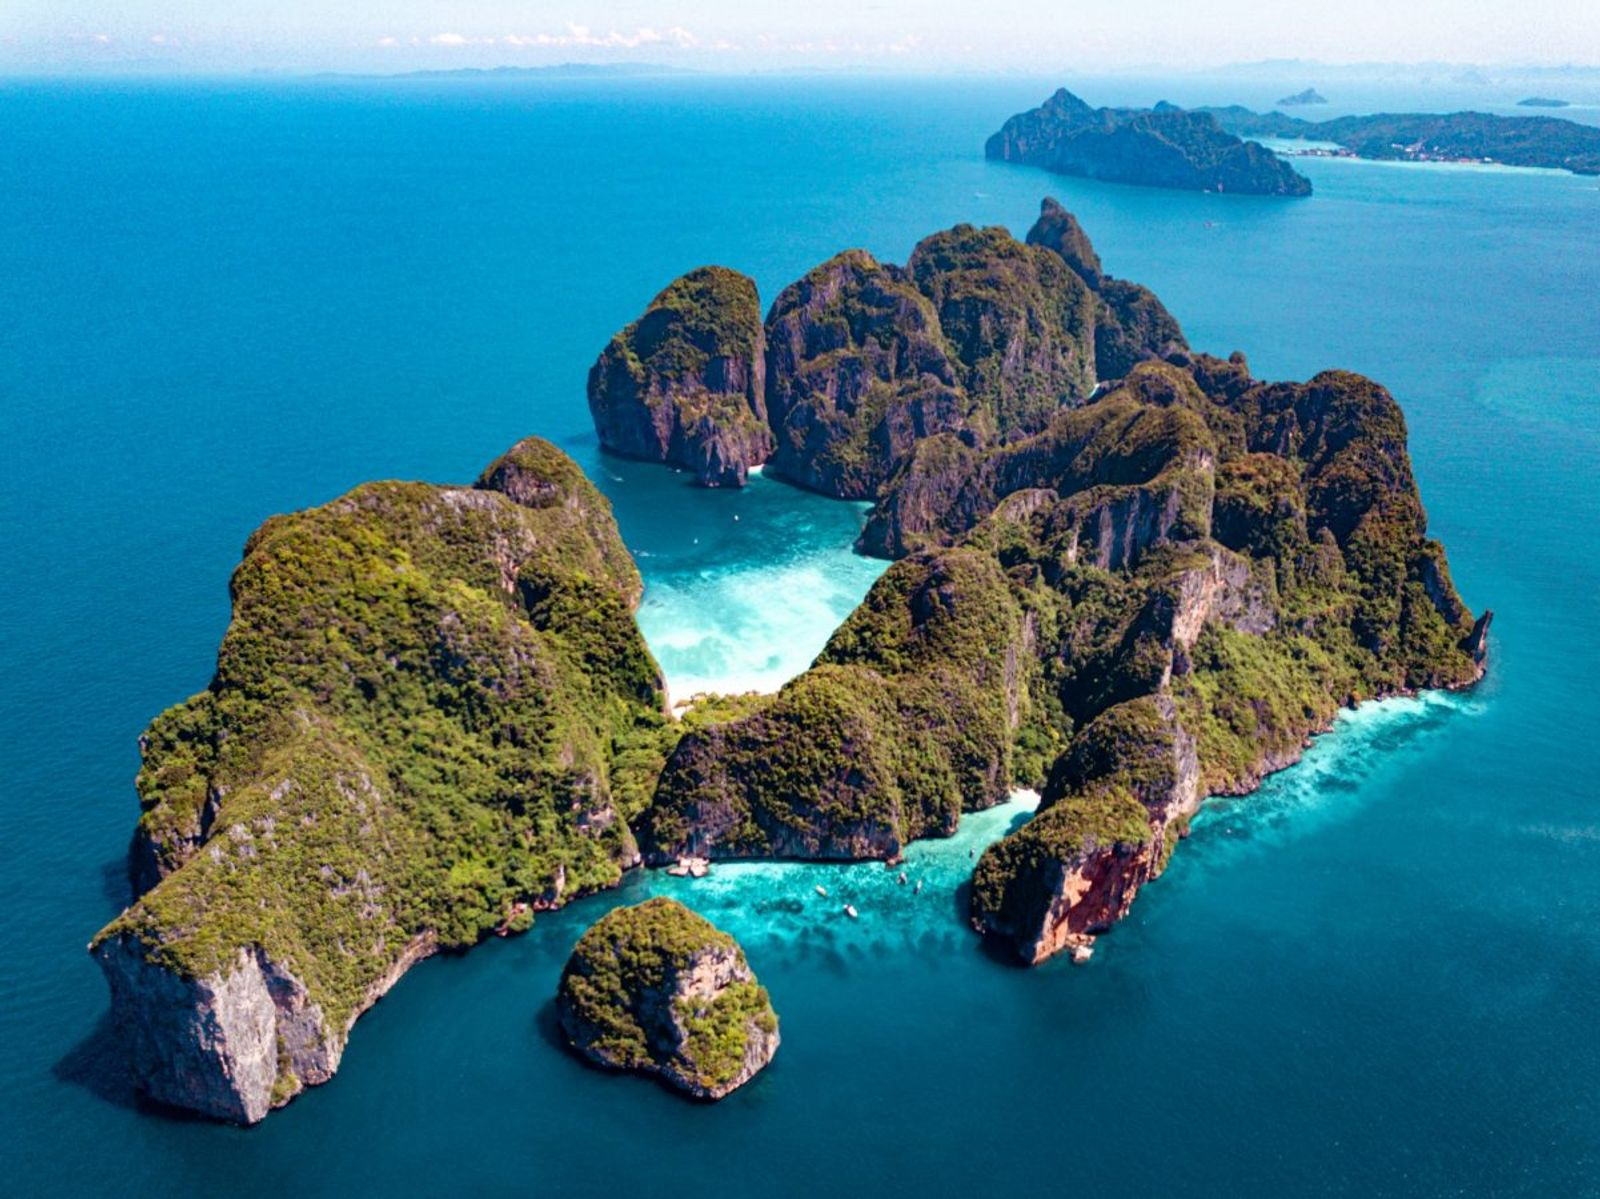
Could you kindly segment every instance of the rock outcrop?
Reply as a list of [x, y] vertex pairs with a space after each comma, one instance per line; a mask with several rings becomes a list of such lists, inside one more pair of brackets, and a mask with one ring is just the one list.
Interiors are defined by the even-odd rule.
[[1036, 109], [1013, 116], [985, 144], [987, 158], [1037, 166], [1056, 173], [1113, 182], [1187, 190], [1287, 196], [1310, 195], [1311, 182], [1263, 146], [1226, 132], [1212, 115], [1160, 104], [1154, 109], [1094, 108], [1062, 87]]
[[[646, 861], [665, 862], [685, 854], [716, 857], [887, 858], [912, 838], [954, 831], [963, 812], [991, 804], [1017, 785], [1043, 788], [1040, 814], [981, 858], [970, 899], [973, 923], [1032, 962], [1063, 950], [1085, 951], [1162, 871], [1203, 795], [1242, 792], [1298, 757], [1309, 735], [1328, 726], [1340, 705], [1425, 688], [1467, 686], [1483, 674], [1487, 615], [1475, 619], [1457, 594], [1440, 546], [1427, 538], [1399, 407], [1378, 384], [1345, 372], [1327, 372], [1303, 384], [1256, 381], [1241, 355], [1224, 360], [1173, 348], [1080, 405], [1056, 410], [1042, 431], [1008, 440], [945, 432], [921, 439], [884, 489], [863, 541], [897, 559], [808, 670], [774, 696], [687, 732], [668, 761], [639, 831]], [[1072, 228], [1049, 212], [1063, 256], [1097, 274]]]
[[1188, 347], [1178, 322], [1147, 287], [1106, 275], [1095, 250], [1077, 220], [1054, 199], [1047, 196], [1041, 204], [1041, 214], [1027, 236], [1027, 243], [1053, 250], [1094, 291], [1098, 299], [1094, 337], [1095, 373], [1101, 382], [1123, 378], [1138, 362], [1160, 358]]
[[633, 907], [614, 909], [583, 934], [565, 967], [558, 989], [557, 1006], [562, 1026], [575, 1050], [599, 1065], [656, 1075], [669, 1085], [701, 1099], [718, 1100], [745, 1083], [770, 1062], [780, 1042], [778, 1022], [765, 989], [759, 985], [735, 939], [679, 903], [659, 897]]
[[[875, 500], [923, 443], [945, 437], [973, 450], [1008, 445], [1041, 432], [1059, 411], [1081, 404], [1105, 381], [1123, 377], [1140, 361], [1185, 348], [1179, 325], [1146, 288], [1107, 276], [1081, 227], [1052, 199], [1024, 244], [1001, 229], [960, 225], [922, 240], [904, 267], [881, 263], [863, 250], [844, 251], [781, 292], [765, 319], [763, 368], [742, 366], [756, 341], [754, 288], [741, 276], [708, 267], [672, 284], [637, 322], [617, 334], [590, 373], [590, 402], [603, 445], [622, 454], [692, 467], [708, 485], [739, 485], [750, 467], [761, 462], [772, 476], [839, 498]], [[725, 395], [729, 378], [739, 381], [744, 399], [736, 404]], [[715, 317], [719, 303], [738, 309], [726, 319]], [[757, 416], [771, 427], [763, 434], [753, 426]], [[708, 359], [712, 344], [726, 348]]]
[[969, 406], [960, 386], [955, 362], [932, 305], [901, 268], [880, 264], [867, 252], [853, 249], [830, 259], [782, 291], [767, 317], [767, 406], [777, 444], [769, 468], [774, 475], [825, 494], [854, 499], [872, 499], [918, 440], [937, 433], [964, 430]]
[[588, 374], [589, 406], [603, 447], [624, 456], [676, 465], [694, 472], [704, 486], [741, 486], [751, 467], [763, 464], [773, 448], [765, 400], [766, 345], [756, 285], [747, 277], [722, 267], [707, 266], [680, 277], [658, 295], [639, 319], [614, 336]]
[[336, 1071], [352, 1022], [417, 959], [438, 948], [468, 946], [496, 927], [525, 927], [533, 911], [615, 883], [640, 856], [629, 827], [651, 789], [667, 740], [658, 672], [632, 618], [642, 587], [603, 498], [565, 455], [532, 438], [492, 464], [475, 488], [372, 483], [317, 509], [271, 519], [251, 537], [233, 581], [233, 615], [209, 690], [157, 717], [146, 734], [139, 788], [144, 811], [134, 849], [141, 896], [93, 941], [138, 1085], [156, 1101], [246, 1124]]

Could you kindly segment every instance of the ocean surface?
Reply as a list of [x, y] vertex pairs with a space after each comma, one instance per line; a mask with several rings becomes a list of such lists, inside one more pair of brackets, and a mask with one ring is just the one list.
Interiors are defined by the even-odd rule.
[[[812, 79], [0, 83], [0, 1112], [0, 1191], [12, 1195], [1019, 1195], [1036, 1194], [1600, 1195], [1600, 797], [1595, 680], [1600, 674], [1600, 182], [1559, 173], [1298, 160], [1317, 192], [1305, 201], [1193, 195], [1071, 181], [982, 160], [983, 137], [1058, 81]], [[586, 369], [608, 336], [678, 272], [712, 261], [750, 272], [768, 303], [786, 282], [845, 245], [902, 261], [920, 236], [962, 220], [1026, 230], [1047, 193], [1078, 213], [1112, 272], [1155, 287], [1199, 348], [1246, 351], [1257, 375], [1298, 379], [1335, 365], [1375, 375], [1403, 402], [1425, 503], [1468, 603], [1496, 609], [1491, 675], [1474, 693], [1365, 706], [1254, 796], [1209, 805], [1170, 867], [1083, 967], [1016, 968], [985, 951], [964, 924], [962, 887], [975, 851], [1028, 815], [1020, 801], [967, 821], [956, 839], [914, 847], [918, 896], [880, 867], [724, 866], [698, 884], [651, 876], [542, 919], [531, 933], [421, 965], [356, 1026], [339, 1076], [248, 1131], [146, 1112], [127, 1093], [103, 1022], [107, 994], [84, 944], [128, 899], [122, 858], [135, 817], [136, 736], [153, 714], [205, 685], [228, 613], [226, 582], [247, 534], [267, 515], [322, 502], [371, 477], [465, 481], [518, 437], [539, 432], [573, 453], [609, 495], [648, 584], [640, 619], [675, 691], [774, 686], [804, 666], [882, 567], [848, 551], [864, 511], [760, 480], [741, 493], [702, 493], [673, 472], [600, 455], [582, 398]], [[647, 1081], [589, 1070], [558, 1047], [549, 1001], [570, 944], [609, 904], [678, 893], [740, 938], [781, 1014], [783, 1045], [771, 1069], [719, 1106], [690, 1105]], [[1262, 100], [1125, 79], [1088, 93], [1101, 102]]]

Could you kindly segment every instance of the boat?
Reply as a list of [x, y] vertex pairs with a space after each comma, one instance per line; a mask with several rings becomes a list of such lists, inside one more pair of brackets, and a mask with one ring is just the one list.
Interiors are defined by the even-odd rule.
[[828, 891], [823, 885], [816, 885], [815, 888], [816, 893], [821, 897], [826, 898], [828, 897]]
[[858, 918], [858, 910], [852, 905], [847, 903], [843, 907], [843, 911], [845, 915], [852, 919]]
[[1092, 946], [1080, 944], [1073, 947], [1071, 954], [1072, 963], [1080, 965], [1085, 964], [1092, 958], [1094, 952]]

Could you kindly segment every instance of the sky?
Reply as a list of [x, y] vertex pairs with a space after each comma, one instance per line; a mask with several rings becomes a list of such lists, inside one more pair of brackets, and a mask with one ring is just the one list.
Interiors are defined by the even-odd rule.
[[383, 71], [584, 61], [646, 61], [702, 70], [872, 68], [910, 71], [1195, 68], [1269, 59], [1302, 58], [1328, 63], [1423, 61], [1488, 65], [1600, 67], [1600, 0], [1053, 0], [812, 0], [772, 3], [759, 0], [22, 0], [0, 0], [0, 70], [54, 72], [137, 68], [200, 71], [279, 69]]

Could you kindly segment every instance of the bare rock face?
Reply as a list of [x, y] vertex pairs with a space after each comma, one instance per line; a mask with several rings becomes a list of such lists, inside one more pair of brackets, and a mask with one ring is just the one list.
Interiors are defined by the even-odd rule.
[[309, 1001], [304, 987], [292, 973], [276, 965], [260, 950], [239, 949], [226, 968], [198, 978], [186, 978], [149, 959], [137, 939], [119, 937], [104, 942], [94, 951], [111, 987], [113, 1012], [145, 1092], [159, 1102], [248, 1125], [261, 1119], [276, 1104], [306, 1085], [325, 1081], [337, 1068], [344, 1044], [344, 1030], [328, 1030], [321, 1007]]
[[588, 401], [603, 447], [624, 456], [676, 465], [695, 472], [697, 481], [706, 486], [743, 486], [750, 468], [764, 463], [772, 448], [765, 398], [765, 337], [755, 283], [745, 276], [722, 267], [702, 267], [683, 276], [657, 295], [642, 316], [614, 337], [589, 372]]
[[966, 429], [967, 403], [960, 391], [957, 370], [932, 306], [900, 268], [881, 264], [865, 251], [853, 249], [826, 261], [781, 293], [768, 316], [768, 407], [777, 443], [769, 468], [776, 475], [822, 493], [851, 499], [871, 499], [920, 439], [942, 433]]
[[1074, 499], [1087, 554], [1107, 569], [1135, 562], [1142, 550], [1165, 540], [1206, 535], [1216, 453], [1202, 413], [1206, 403], [1190, 375], [1166, 363], [1146, 362], [1091, 404], [1058, 411], [1041, 432], [1002, 447], [975, 450], [948, 436], [924, 440], [883, 493], [859, 540], [862, 551], [896, 557], [925, 547], [954, 543], [1015, 493], [1043, 488]]
[[1105, 274], [1096, 250], [1075, 217], [1050, 196], [1042, 200], [1040, 216], [1026, 237], [1028, 244], [1041, 246], [1054, 252], [1088, 284], [1098, 297], [1094, 334], [1095, 372], [1100, 381], [1121, 379], [1140, 362], [1163, 357], [1188, 348], [1178, 322], [1149, 288]]
[[1052, 770], [1037, 816], [1023, 830], [988, 850], [974, 875], [973, 920], [979, 931], [1006, 937], [1030, 965], [1066, 949], [1085, 948], [1125, 915], [1141, 887], [1161, 873], [1201, 798], [1197, 743], [1178, 723], [1175, 705], [1165, 694], [1131, 700], [1108, 709], [1078, 733]]
[[765, 989], [760, 986], [734, 939], [676, 901], [660, 898], [610, 912], [582, 935], [563, 972], [556, 999], [561, 1024], [575, 1050], [598, 1065], [656, 1075], [670, 1085], [699, 1099], [717, 1100], [744, 1084], [769, 1063], [779, 1045], [778, 1022]]

